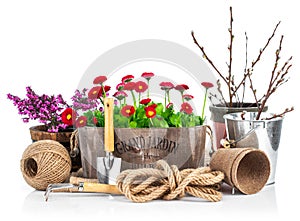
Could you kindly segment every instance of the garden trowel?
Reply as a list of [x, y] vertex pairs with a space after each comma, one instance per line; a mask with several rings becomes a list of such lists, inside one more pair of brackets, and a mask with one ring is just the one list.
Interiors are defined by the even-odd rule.
[[97, 160], [97, 173], [99, 182], [102, 183], [107, 184], [111, 184], [115, 185], [117, 176], [120, 174], [121, 164], [121, 158], [118, 158], [114, 157], [113, 153], [114, 149], [114, 136], [113, 113], [113, 107], [114, 103], [113, 98], [104, 98], [104, 115], [105, 119], [104, 126], [104, 148], [106, 155], [105, 157], [98, 157]]

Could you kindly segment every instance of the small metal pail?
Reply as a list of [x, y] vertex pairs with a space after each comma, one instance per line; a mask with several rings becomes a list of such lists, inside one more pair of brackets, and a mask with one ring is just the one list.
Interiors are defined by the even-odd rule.
[[229, 140], [233, 140], [235, 147], [241, 148], [250, 147], [257, 148], [265, 152], [269, 159], [271, 167], [270, 175], [266, 185], [275, 183], [275, 178], [277, 159], [278, 151], [280, 140], [281, 132], [283, 117], [279, 117], [268, 120], [273, 114], [263, 113], [261, 116], [261, 120], [256, 120], [257, 112], [249, 112], [245, 113], [239, 112], [239, 113], [226, 114], [224, 117], [226, 125], [227, 137]]

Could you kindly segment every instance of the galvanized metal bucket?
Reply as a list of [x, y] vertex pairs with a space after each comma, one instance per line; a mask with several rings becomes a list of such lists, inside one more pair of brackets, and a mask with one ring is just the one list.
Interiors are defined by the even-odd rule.
[[279, 117], [268, 120], [264, 120], [272, 116], [272, 114], [264, 113], [261, 116], [261, 120], [256, 120], [257, 112], [251, 112], [246, 113], [241, 112], [237, 113], [233, 113], [224, 115], [225, 122], [226, 126], [227, 136], [228, 139], [233, 141], [234, 146], [240, 148], [250, 147], [257, 148], [265, 152], [269, 159], [271, 167], [270, 175], [266, 185], [275, 183], [275, 178], [277, 159], [278, 151], [280, 140], [281, 132], [283, 117]]

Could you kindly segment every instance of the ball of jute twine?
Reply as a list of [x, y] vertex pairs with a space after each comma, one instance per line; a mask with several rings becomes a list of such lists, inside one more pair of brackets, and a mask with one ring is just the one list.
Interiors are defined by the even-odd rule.
[[222, 193], [216, 190], [220, 190], [220, 182], [224, 179], [224, 174], [219, 171], [213, 171], [208, 167], [204, 167], [193, 169], [184, 169], [180, 171], [178, 169], [175, 165], [169, 166], [164, 160], [158, 160], [155, 168], [146, 168], [131, 170], [125, 170], [117, 177], [117, 185], [119, 189], [126, 197], [134, 202], [145, 202], [158, 199], [170, 200], [183, 197], [186, 193], [209, 201], [216, 202], [222, 200]]
[[69, 177], [71, 169], [71, 160], [68, 152], [65, 147], [56, 141], [48, 140], [42, 140], [33, 143], [27, 147], [22, 156], [21, 162], [20, 163], [22, 174], [25, 180], [29, 185], [38, 190], [45, 190], [49, 184], [56, 183], [60, 183], [65, 181]]

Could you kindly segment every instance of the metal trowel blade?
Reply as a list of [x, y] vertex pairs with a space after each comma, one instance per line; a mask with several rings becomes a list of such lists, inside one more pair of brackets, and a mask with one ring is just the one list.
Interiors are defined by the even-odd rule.
[[117, 177], [120, 173], [121, 167], [121, 158], [119, 158], [112, 156], [108, 157], [98, 157], [97, 160], [97, 176], [100, 183], [115, 185], [116, 185], [116, 181]]

